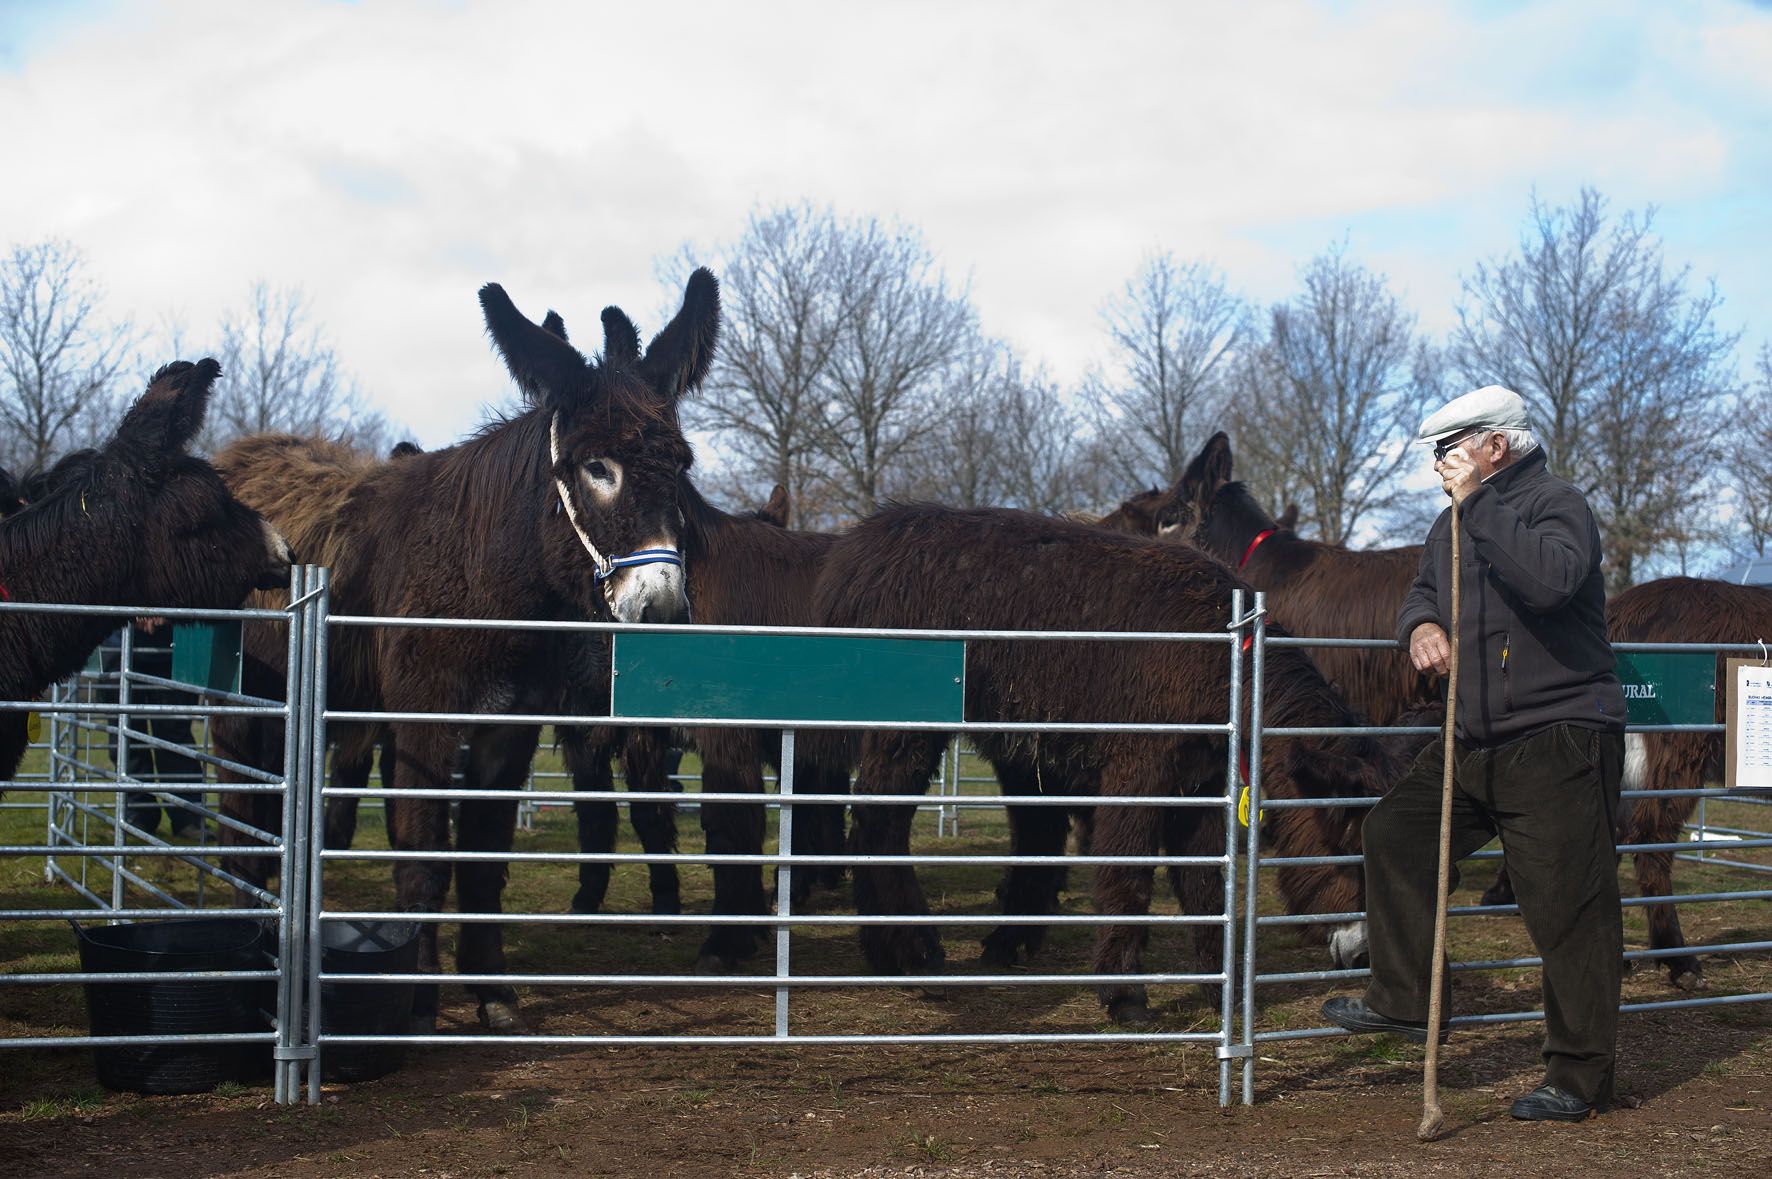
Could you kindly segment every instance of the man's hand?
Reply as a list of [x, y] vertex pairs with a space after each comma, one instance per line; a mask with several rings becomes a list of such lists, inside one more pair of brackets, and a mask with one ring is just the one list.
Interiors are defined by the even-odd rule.
[[1425, 673], [1430, 671], [1440, 675], [1448, 675], [1450, 668], [1450, 648], [1446, 632], [1438, 623], [1425, 622], [1418, 625], [1411, 633], [1409, 647], [1410, 658], [1416, 671]]
[[1462, 447], [1454, 447], [1438, 464], [1437, 470], [1441, 477], [1443, 490], [1458, 504], [1462, 504], [1467, 496], [1481, 486], [1481, 474], [1473, 460]]

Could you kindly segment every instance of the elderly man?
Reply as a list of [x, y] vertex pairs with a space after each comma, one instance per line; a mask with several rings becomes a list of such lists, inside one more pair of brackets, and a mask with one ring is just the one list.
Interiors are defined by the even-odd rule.
[[[1519, 1120], [1581, 1121], [1611, 1106], [1623, 936], [1613, 833], [1623, 758], [1624, 699], [1606, 637], [1600, 539], [1591, 511], [1578, 490], [1549, 473], [1518, 394], [1490, 385], [1458, 398], [1425, 420], [1419, 440], [1433, 444], [1435, 469], [1459, 509], [1463, 530], [1458, 705], [1455, 728], [1450, 858], [1456, 863], [1499, 834], [1527, 929], [1543, 959], [1545, 1082], [1511, 1106]], [[1436, 892], [1436, 848], [1442, 795], [1443, 741], [1435, 739], [1393, 791], [1372, 808], [1364, 825], [1371, 980], [1363, 998], [1333, 998], [1322, 1009], [1329, 1020], [1353, 1032], [1390, 1031], [1425, 1043]], [[1448, 509], [1432, 525], [1416, 580], [1399, 614], [1397, 635], [1418, 671], [1449, 672], [1452, 513]]]

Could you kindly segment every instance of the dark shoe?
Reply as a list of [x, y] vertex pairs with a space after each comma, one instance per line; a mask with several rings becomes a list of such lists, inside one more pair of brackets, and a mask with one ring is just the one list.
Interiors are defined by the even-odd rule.
[[1510, 1108], [1511, 1117], [1519, 1120], [1536, 1121], [1547, 1120], [1567, 1122], [1581, 1122], [1606, 1111], [1606, 1107], [1594, 1105], [1563, 1089], [1547, 1084], [1517, 1099]]
[[[1372, 1010], [1359, 998], [1335, 997], [1322, 1004], [1321, 1013], [1331, 1022], [1351, 1032], [1361, 1033], [1384, 1032], [1400, 1035], [1417, 1043], [1426, 1044], [1426, 1021], [1419, 1022], [1398, 1020]], [[1439, 1033], [1439, 1042], [1446, 1043], [1450, 1034], [1450, 1028], [1442, 1024]]]

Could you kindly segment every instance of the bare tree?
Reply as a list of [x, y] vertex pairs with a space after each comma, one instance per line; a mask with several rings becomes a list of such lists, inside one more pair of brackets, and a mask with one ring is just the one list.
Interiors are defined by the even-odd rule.
[[1728, 441], [1728, 482], [1734, 509], [1730, 534], [1724, 538], [1726, 547], [1737, 555], [1765, 556], [1768, 542], [1772, 540], [1772, 344], [1763, 345], [1757, 359], [1754, 381], [1742, 393]]
[[0, 458], [16, 472], [42, 466], [67, 450], [96, 441], [114, 425], [112, 384], [129, 362], [134, 333], [128, 322], [106, 323], [99, 313], [102, 290], [86, 275], [86, 264], [79, 250], [66, 241], [52, 240], [15, 246], [0, 264], [0, 439]]
[[838, 274], [842, 292], [830, 364], [819, 383], [820, 405], [817, 447], [830, 466], [838, 506], [850, 516], [865, 515], [897, 487], [913, 483], [916, 474], [908, 462], [924, 439], [943, 426], [938, 397], [954, 368], [966, 359], [976, 334], [976, 317], [964, 288], [954, 289], [916, 230], [866, 219], [839, 226]]
[[1214, 419], [1224, 403], [1224, 380], [1249, 327], [1245, 303], [1230, 292], [1223, 275], [1202, 261], [1181, 262], [1168, 252], [1150, 254], [1120, 293], [1109, 300], [1100, 313], [1114, 348], [1109, 370], [1091, 375], [1092, 421], [1128, 485], [1168, 484], [1179, 474], [1217, 424]]
[[1347, 544], [1362, 525], [1409, 506], [1398, 477], [1405, 464], [1420, 457], [1409, 449], [1423, 409], [1440, 391], [1438, 355], [1416, 331], [1416, 319], [1389, 290], [1385, 279], [1348, 258], [1343, 244], [1309, 262], [1301, 271], [1303, 289], [1292, 300], [1269, 308], [1266, 335], [1237, 368], [1232, 418], [1236, 431], [1236, 453], [1245, 475], [1272, 505], [1298, 501], [1304, 518], [1326, 542]]
[[999, 341], [983, 340], [959, 369], [940, 405], [941, 428], [917, 457], [921, 476], [909, 492], [917, 496], [965, 507], [1008, 506], [1043, 512], [1096, 508], [1113, 493], [1102, 486], [1103, 471], [1086, 427], [1042, 371], [1029, 372], [1014, 351]]
[[[829, 211], [798, 205], [753, 212], [738, 240], [721, 254], [723, 324], [719, 348], [701, 397], [687, 404], [691, 425], [717, 433], [727, 460], [721, 481], [740, 499], [752, 498], [776, 482], [788, 487], [802, 519], [823, 515], [819, 492], [831, 483], [818, 450], [820, 387], [830, 367], [845, 296], [841, 270], [841, 225]], [[661, 269], [689, 268], [687, 250]]]
[[201, 444], [212, 450], [246, 434], [275, 431], [343, 437], [373, 451], [383, 450], [390, 432], [383, 416], [367, 408], [312, 315], [310, 304], [300, 288], [274, 288], [262, 280], [254, 284], [242, 309], [224, 315], [220, 327], [221, 346], [216, 354], [222, 367]]
[[1705, 526], [1703, 506], [1718, 489], [1711, 480], [1719, 457], [1724, 410], [1735, 390], [1729, 363], [1738, 337], [1715, 327], [1721, 300], [1713, 283], [1691, 291], [1689, 267], [1670, 272], [1652, 228], [1653, 208], [1609, 222], [1604, 197], [1585, 188], [1573, 208], [1548, 208], [1535, 197], [1516, 255], [1481, 263], [1467, 279], [1451, 353], [1470, 384], [1506, 383], [1527, 398], [1553, 467], [1587, 493], [1604, 534], [1610, 585], [1624, 588], [1657, 559], [1674, 555]]

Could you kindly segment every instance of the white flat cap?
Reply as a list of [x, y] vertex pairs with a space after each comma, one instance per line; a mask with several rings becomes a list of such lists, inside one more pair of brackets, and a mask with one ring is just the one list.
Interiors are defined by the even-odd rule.
[[1478, 428], [1500, 429], [1531, 429], [1524, 400], [1516, 393], [1500, 385], [1489, 385], [1462, 395], [1427, 417], [1422, 423], [1418, 435], [1418, 442], [1435, 443]]

